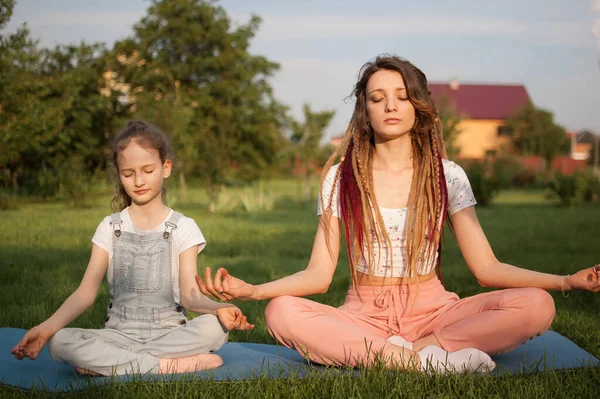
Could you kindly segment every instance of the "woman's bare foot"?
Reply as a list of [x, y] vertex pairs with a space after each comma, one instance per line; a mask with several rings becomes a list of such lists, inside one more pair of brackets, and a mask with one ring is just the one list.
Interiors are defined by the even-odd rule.
[[166, 359], [160, 359], [159, 369], [158, 373], [161, 374], [182, 373], [213, 369], [222, 365], [223, 363], [221, 357], [215, 354], [199, 354], [197, 355], [182, 358]]

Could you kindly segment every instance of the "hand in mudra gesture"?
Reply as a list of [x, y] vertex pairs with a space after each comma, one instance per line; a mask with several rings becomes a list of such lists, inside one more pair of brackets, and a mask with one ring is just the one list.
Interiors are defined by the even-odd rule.
[[195, 276], [196, 282], [199, 288], [203, 294], [212, 296], [223, 301], [228, 301], [232, 299], [247, 300], [251, 300], [255, 299], [256, 290], [255, 286], [233, 276], [229, 274], [225, 268], [219, 268], [215, 274], [213, 280], [211, 268], [206, 267], [204, 277]]
[[571, 289], [586, 290], [594, 292], [600, 292], [600, 263], [590, 268], [587, 268], [565, 278], [564, 285]]

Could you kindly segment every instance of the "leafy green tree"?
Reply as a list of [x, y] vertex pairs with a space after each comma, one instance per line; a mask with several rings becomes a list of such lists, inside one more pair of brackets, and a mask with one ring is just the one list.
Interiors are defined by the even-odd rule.
[[187, 175], [198, 171], [203, 176], [210, 203], [215, 201], [227, 179], [236, 176], [251, 179], [259, 177], [275, 163], [277, 152], [284, 142], [280, 129], [285, 109], [273, 97], [271, 88], [267, 80], [279, 66], [265, 58], [249, 54], [250, 41], [258, 28], [260, 19], [254, 15], [247, 24], [233, 28], [229, 18], [223, 9], [211, 1], [195, 0], [174, 0], [170, 1], [153, 1], [145, 16], [134, 26], [134, 36], [115, 44], [111, 69], [116, 73], [116, 79], [131, 86], [127, 101], [133, 105], [135, 115], [150, 118], [172, 136], [177, 153], [180, 189], [185, 197]]
[[[40, 106], [37, 96], [40, 90], [40, 84], [36, 75], [36, 69], [39, 59], [36, 42], [32, 40], [26, 25], [20, 26], [15, 33], [7, 35], [2, 33], [12, 15], [15, 2], [11, 0], [3, 0], [0, 4], [0, 148], [0, 170], [2, 174], [1, 185], [11, 185], [15, 193], [19, 187], [20, 176], [24, 171], [24, 166], [21, 161], [24, 155], [30, 152], [27, 131], [24, 123], [33, 119], [41, 113]], [[34, 111], [33, 115], [28, 113]]]
[[[0, 144], [3, 150], [0, 154], [0, 167], [4, 185], [11, 185], [16, 192], [21, 186], [26, 193], [47, 196], [60, 193], [69, 199], [79, 203], [83, 200], [93, 170], [104, 167], [106, 142], [118, 116], [117, 105], [119, 94], [110, 95], [103, 92], [107, 84], [105, 77], [105, 49], [99, 45], [58, 46], [53, 49], [38, 49], [36, 41], [31, 38], [27, 28], [24, 24], [13, 35], [0, 35]], [[2, 4], [0, 8], [1, 22], [0, 28], [4, 28], [12, 12], [14, 0]]]
[[506, 125], [511, 133], [515, 152], [521, 155], [534, 155], [541, 156], [546, 162], [547, 169], [551, 167], [552, 161], [557, 155], [568, 152], [570, 148], [570, 142], [563, 127], [555, 123], [553, 114], [549, 111], [536, 108], [530, 101], [523, 109], [507, 119]]
[[439, 100], [437, 105], [438, 111], [438, 115], [442, 128], [444, 142], [449, 160], [453, 160], [456, 159], [461, 149], [456, 145], [456, 140], [461, 131], [460, 124], [463, 118], [457, 111], [450, 98], [446, 96], [442, 96]]
[[301, 168], [305, 179], [304, 192], [305, 200], [310, 200], [311, 196], [311, 182], [312, 178], [318, 169], [322, 166], [319, 162], [322, 152], [320, 144], [325, 130], [335, 115], [335, 111], [324, 111], [318, 112], [312, 111], [309, 105], [305, 104], [303, 108], [304, 118], [304, 123], [292, 120], [291, 123], [292, 134], [290, 140], [294, 148], [296, 162]]

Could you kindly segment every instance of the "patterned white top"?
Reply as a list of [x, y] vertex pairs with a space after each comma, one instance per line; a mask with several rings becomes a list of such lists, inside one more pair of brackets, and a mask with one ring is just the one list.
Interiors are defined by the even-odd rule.
[[[392, 245], [392, 256], [393, 262], [389, 261], [389, 251], [386, 243], [382, 242], [380, 247], [373, 239], [371, 243], [376, 263], [372, 266], [374, 276], [389, 277], [404, 277], [408, 276], [406, 248], [406, 240], [407, 208], [379, 208]], [[449, 160], [443, 160], [443, 166], [447, 184], [448, 194], [448, 208], [451, 215], [465, 208], [476, 205], [476, 201], [468, 178], [462, 167]], [[339, 164], [335, 164], [329, 171], [323, 183], [322, 191], [325, 202], [331, 201], [331, 208], [333, 216], [340, 218], [339, 178], [335, 185], [333, 183]], [[434, 258], [426, 264], [419, 265], [417, 274], [424, 275], [434, 269], [437, 261], [437, 252]], [[357, 272], [368, 273], [368, 268], [362, 258], [357, 265]], [[319, 195], [317, 216], [322, 214], [321, 196]], [[365, 248], [364, 255], [368, 259], [368, 253]]]

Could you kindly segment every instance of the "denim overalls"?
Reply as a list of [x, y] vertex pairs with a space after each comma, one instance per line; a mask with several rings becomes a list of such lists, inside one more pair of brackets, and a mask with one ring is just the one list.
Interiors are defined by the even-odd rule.
[[117, 374], [157, 372], [160, 358], [180, 358], [219, 349], [227, 340], [228, 334], [214, 315], [203, 315], [188, 321], [184, 308], [175, 302], [173, 294], [172, 268], [173, 234], [182, 215], [175, 211], [166, 222], [164, 230], [142, 235], [121, 230], [123, 222], [119, 213], [111, 214], [112, 240], [112, 271], [111, 300], [108, 306], [105, 328], [99, 330], [72, 328], [65, 328], [56, 333], [48, 343], [50, 354], [57, 360], [104, 375]]

